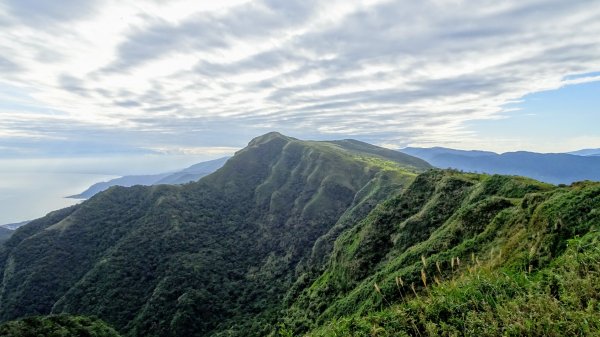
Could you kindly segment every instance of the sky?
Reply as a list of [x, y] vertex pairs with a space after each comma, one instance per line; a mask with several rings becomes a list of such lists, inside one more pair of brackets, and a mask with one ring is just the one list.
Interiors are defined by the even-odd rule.
[[200, 161], [232, 154], [254, 137], [273, 130], [302, 139], [333, 139], [352, 138], [391, 148], [440, 146], [501, 152], [520, 150], [562, 152], [600, 146], [600, 2], [593, 0], [521, 0], [515, 1], [461, 0], [400, 1], [378, 0], [218, 0], [144, 0], [128, 1], [106, 0], [0, 0], [0, 223], [27, 220], [76, 201], [63, 197], [80, 192], [91, 183], [121, 175], [157, 173], [180, 169]]
[[503, 151], [524, 150], [555, 152], [600, 146], [599, 120], [600, 40], [600, 1], [563, 0], [473, 1], [451, 0], [411, 1], [362, 0], [278, 0], [162, 1], [64, 0], [58, 1], [0, 0], [0, 159], [62, 158], [117, 156], [192, 156], [211, 159], [242, 148], [252, 137], [274, 130], [303, 139], [354, 138], [388, 147], [435, 146]]

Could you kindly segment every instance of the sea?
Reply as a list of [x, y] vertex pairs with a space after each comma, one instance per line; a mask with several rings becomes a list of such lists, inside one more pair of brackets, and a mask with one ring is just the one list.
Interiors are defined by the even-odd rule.
[[106, 181], [125, 175], [153, 174], [176, 171], [205, 160], [214, 159], [214, 157], [181, 155], [154, 155], [150, 156], [125, 156], [103, 157], [68, 158], [14, 159], [0, 158], [0, 225], [31, 220], [41, 217], [52, 211], [78, 203], [83, 200], [67, 198], [67, 196], [79, 194], [95, 183]]
[[67, 196], [77, 194], [83, 191], [93, 184], [101, 181], [105, 181], [118, 177], [113, 175], [83, 173], [18, 173], [0, 172], [0, 225], [36, 219], [43, 216], [49, 212], [81, 202], [83, 200], [67, 198]]

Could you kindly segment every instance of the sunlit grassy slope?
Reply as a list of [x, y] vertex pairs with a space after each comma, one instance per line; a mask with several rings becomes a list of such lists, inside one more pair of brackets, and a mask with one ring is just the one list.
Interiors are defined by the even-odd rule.
[[580, 182], [570, 187], [559, 188], [518, 177], [474, 175], [448, 171], [431, 171], [419, 176], [407, 190], [377, 207], [370, 215], [347, 231], [336, 241], [335, 248], [326, 268], [313, 282], [300, 291], [285, 315], [285, 327], [279, 331], [314, 336], [449, 336], [460, 335], [479, 336], [522, 335], [551, 336], [600, 334], [600, 253], [598, 228], [600, 224], [600, 183]]

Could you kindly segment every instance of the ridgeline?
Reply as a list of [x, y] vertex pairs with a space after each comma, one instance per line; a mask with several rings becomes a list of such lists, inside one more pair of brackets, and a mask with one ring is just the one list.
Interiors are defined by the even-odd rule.
[[586, 335], [600, 332], [598, 309], [600, 297], [598, 230], [600, 223], [600, 183], [584, 182], [561, 188], [522, 177], [468, 174], [450, 170], [436, 170], [419, 158], [352, 140], [326, 142], [302, 141], [271, 132], [253, 140], [220, 169], [196, 182], [180, 185], [113, 187], [80, 204], [54, 212], [20, 228], [0, 248], [1, 291], [0, 296], [0, 320], [7, 321], [33, 315], [68, 314], [99, 317], [124, 336], [310, 336], [557, 335]]

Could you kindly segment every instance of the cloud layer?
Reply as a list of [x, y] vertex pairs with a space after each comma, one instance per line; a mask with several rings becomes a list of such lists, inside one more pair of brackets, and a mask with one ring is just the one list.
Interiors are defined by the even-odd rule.
[[185, 0], [162, 2], [147, 0], [131, 5], [109, 0], [45, 2], [9, 0], [0, 5], [0, 122], [0, 146], [5, 154], [20, 155], [59, 153], [68, 147], [81, 152], [87, 148], [110, 152], [151, 151], [184, 152], [194, 148], [243, 146], [248, 139], [262, 132], [277, 130], [305, 138], [333, 138], [352, 137], [389, 146], [444, 144], [457, 146], [476, 143], [479, 135], [465, 124], [471, 121], [501, 118], [503, 106], [530, 93], [557, 88], [576, 78], [579, 82], [596, 79], [576, 76], [600, 71], [600, 2], [577, 0], [478, 1], [444, 0], [419, 1], [283, 0], [201, 2]]

